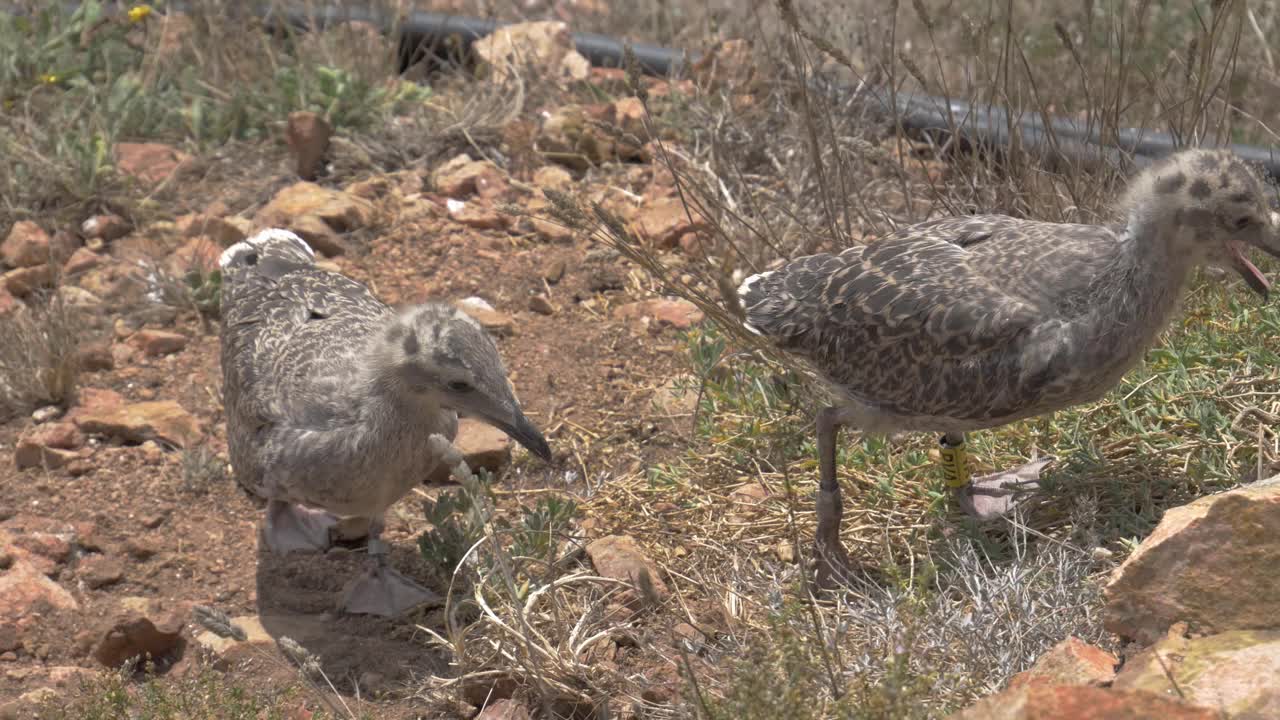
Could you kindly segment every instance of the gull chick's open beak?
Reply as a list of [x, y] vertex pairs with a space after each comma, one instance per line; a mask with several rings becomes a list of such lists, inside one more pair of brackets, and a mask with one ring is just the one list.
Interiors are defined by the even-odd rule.
[[1253, 290], [1265, 300], [1269, 298], [1270, 283], [1262, 273], [1247, 257], [1243, 243], [1237, 240], [1227, 241], [1227, 247], [1231, 257], [1233, 267]]
[[[1237, 239], [1227, 243], [1227, 248], [1230, 254], [1233, 267], [1253, 290], [1265, 299], [1269, 297], [1271, 284], [1262, 273], [1248, 258], [1246, 245]], [[1249, 243], [1272, 256], [1280, 259], [1280, 213], [1271, 210], [1268, 230]]]

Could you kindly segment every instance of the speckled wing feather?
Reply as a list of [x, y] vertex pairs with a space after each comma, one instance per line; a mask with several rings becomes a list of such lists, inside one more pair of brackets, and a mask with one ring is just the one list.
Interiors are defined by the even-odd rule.
[[260, 482], [260, 472], [246, 452], [269, 442], [273, 431], [282, 428], [323, 430], [351, 422], [357, 405], [349, 401], [355, 357], [365, 348], [369, 334], [382, 327], [394, 312], [359, 283], [344, 276], [316, 268], [310, 256], [299, 251], [296, 239], [268, 237], [254, 246], [234, 246], [223, 255], [222, 358], [228, 433], [237, 436], [231, 444], [239, 450], [232, 463], [248, 471], [237, 476], [250, 485]]
[[851, 248], [837, 255], [822, 254], [800, 258], [777, 270], [749, 278], [740, 290], [749, 326], [807, 360], [845, 392], [874, 406], [909, 415], [985, 417], [1008, 413], [1024, 401], [1030, 406], [1042, 398], [1036, 393], [1051, 392], [1051, 378], [1028, 377], [1026, 358], [1016, 347], [1029, 346], [1034, 354], [1046, 352], [1029, 339], [1040, 329], [1065, 324], [1080, 312], [1100, 269], [1114, 254], [1119, 239], [1110, 228], [1042, 223], [989, 215], [950, 218], [908, 226], [868, 245]]

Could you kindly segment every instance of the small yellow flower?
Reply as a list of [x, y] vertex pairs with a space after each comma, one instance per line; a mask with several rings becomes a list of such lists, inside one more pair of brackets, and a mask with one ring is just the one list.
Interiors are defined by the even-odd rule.
[[132, 7], [127, 13], [130, 22], [137, 23], [143, 21], [152, 13], [153, 9], [149, 5], [143, 4]]
[[54, 74], [45, 74], [40, 77], [40, 83], [48, 85], [53, 85], [58, 83], [60, 79], [58, 75]]

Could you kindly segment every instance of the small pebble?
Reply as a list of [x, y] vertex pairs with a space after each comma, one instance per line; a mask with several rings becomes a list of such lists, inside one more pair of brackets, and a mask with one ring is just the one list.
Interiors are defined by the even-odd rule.
[[547, 297], [542, 294], [536, 294], [530, 298], [529, 307], [531, 310], [540, 314], [549, 316], [555, 314], [555, 308]]

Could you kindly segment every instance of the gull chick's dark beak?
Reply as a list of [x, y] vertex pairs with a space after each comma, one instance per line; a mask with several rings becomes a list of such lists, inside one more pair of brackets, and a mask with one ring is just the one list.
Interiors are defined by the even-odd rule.
[[551, 450], [547, 442], [541, 433], [520, 410], [516, 408], [513, 420], [507, 421], [494, 418], [488, 418], [495, 426], [502, 430], [539, 458], [546, 462], [551, 462], [552, 458]]

